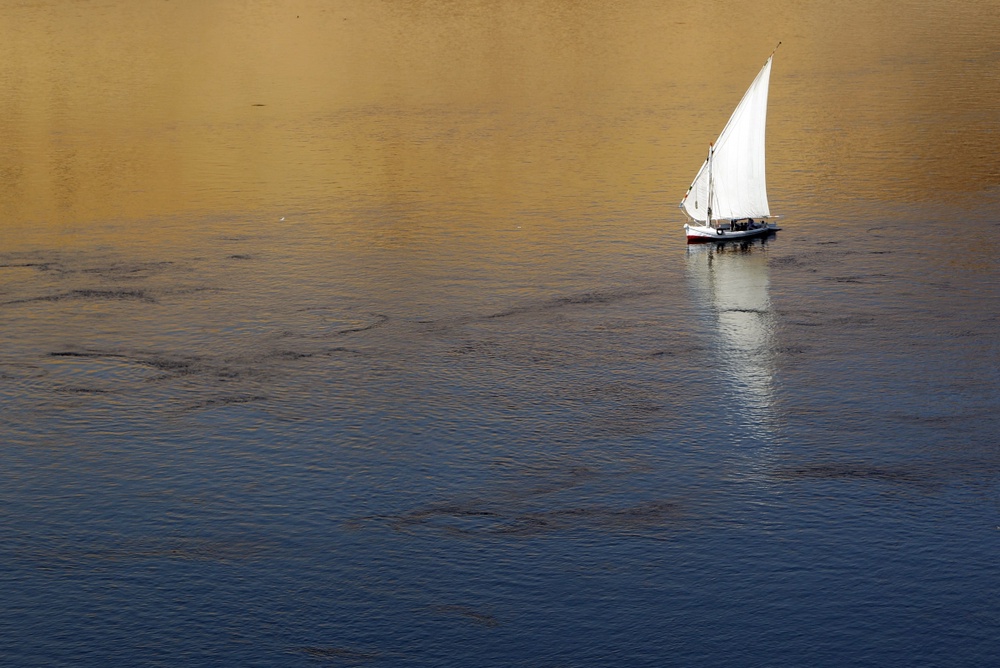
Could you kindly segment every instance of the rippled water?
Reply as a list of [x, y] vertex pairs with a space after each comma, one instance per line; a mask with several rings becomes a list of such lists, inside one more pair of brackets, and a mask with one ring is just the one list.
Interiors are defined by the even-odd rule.
[[[987, 665], [1000, 651], [997, 555], [1000, 550], [1000, 352], [998, 95], [1000, 13], [993, 2], [801, 3], [418, 3], [415, 2], [0, 3], [0, 661], [5, 665], [370, 665], [374, 666]], [[769, 195], [785, 229], [766, 241], [726, 248], [685, 246], [677, 202], [738, 98], [778, 39], [769, 110]]]

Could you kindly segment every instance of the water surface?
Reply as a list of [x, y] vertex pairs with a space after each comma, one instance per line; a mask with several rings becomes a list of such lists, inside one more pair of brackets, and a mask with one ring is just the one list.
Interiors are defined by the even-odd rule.
[[[993, 2], [762, 3], [416, 2], [0, 2], [0, 592], [0, 659], [6, 665], [371, 665], [376, 666], [985, 665], [1000, 652], [997, 557], [1000, 542], [997, 222], [1000, 218], [1000, 160], [993, 147], [998, 125], [1000, 14]], [[763, 243], [687, 248], [677, 203], [745, 87], [780, 39], [772, 77], [767, 146], [771, 205], [785, 229]]]

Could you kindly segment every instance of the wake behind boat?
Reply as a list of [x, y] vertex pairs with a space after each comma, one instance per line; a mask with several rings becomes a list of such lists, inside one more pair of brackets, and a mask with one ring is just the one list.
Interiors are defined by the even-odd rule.
[[710, 146], [708, 155], [680, 204], [690, 219], [684, 226], [689, 243], [743, 239], [769, 234], [781, 228], [766, 220], [771, 216], [767, 199], [765, 172], [765, 133], [768, 89], [773, 51], [738, 105], [717, 140]]

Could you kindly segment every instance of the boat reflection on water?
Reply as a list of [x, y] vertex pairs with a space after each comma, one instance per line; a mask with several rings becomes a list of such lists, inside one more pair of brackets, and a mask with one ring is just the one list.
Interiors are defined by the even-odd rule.
[[712, 319], [717, 332], [712, 351], [723, 374], [723, 394], [713, 398], [728, 418], [741, 427], [740, 432], [769, 441], [774, 436], [775, 418], [773, 399], [775, 356], [775, 317], [770, 305], [767, 247], [768, 238], [739, 242], [715, 243], [687, 246], [687, 267], [690, 284], [704, 315]]

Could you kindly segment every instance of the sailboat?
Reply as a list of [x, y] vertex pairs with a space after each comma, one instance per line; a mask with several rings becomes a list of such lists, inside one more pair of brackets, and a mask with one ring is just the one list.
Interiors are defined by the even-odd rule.
[[771, 216], [767, 199], [765, 177], [765, 132], [768, 90], [772, 61], [776, 46], [736, 108], [717, 140], [710, 145], [708, 155], [680, 204], [690, 221], [684, 225], [688, 243], [742, 239], [769, 234], [781, 228], [766, 220]]

